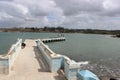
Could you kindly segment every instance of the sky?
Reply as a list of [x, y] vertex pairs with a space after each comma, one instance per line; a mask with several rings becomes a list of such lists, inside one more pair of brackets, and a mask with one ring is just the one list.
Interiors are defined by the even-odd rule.
[[46, 26], [53, 27], [61, 26], [66, 28], [79, 29], [101, 29], [116, 30], [120, 30], [120, 0], [0, 0], [0, 27], [2, 28], [9, 27], [7, 28], [16, 27], [42, 27]]

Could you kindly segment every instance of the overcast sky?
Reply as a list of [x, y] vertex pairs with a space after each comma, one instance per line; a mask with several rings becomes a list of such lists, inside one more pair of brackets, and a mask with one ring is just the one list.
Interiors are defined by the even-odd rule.
[[0, 27], [33, 27], [54, 26], [62, 26], [66, 28], [70, 28], [87, 29], [111, 29], [120, 29], [120, 0], [0, 0]]

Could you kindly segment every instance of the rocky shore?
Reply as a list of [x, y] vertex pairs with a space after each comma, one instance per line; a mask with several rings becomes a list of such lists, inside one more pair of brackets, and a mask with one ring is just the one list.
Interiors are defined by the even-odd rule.
[[120, 70], [119, 66], [115, 67], [116, 64], [113, 65], [112, 63], [111, 66], [107, 66], [107, 63], [106, 65], [102, 64], [99, 62], [100, 63], [91, 64], [85, 65], [87, 66], [82, 66], [82, 69], [87, 69], [91, 71], [97, 75], [101, 80], [110, 80], [112, 78], [114, 80], [120, 80]]

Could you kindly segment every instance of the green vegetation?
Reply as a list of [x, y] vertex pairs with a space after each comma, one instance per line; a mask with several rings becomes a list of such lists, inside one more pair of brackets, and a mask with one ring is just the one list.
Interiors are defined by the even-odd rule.
[[57, 32], [66, 33], [80, 33], [93, 34], [109, 34], [116, 35], [120, 34], [120, 30], [104, 30], [90, 29], [71, 29], [65, 28], [58, 26], [60, 27], [49, 27], [45, 26], [44, 28], [39, 28], [35, 27], [37, 28], [33, 27], [29, 28], [30, 27], [22, 28], [0, 28], [0, 32], [54, 32], [59, 33]]

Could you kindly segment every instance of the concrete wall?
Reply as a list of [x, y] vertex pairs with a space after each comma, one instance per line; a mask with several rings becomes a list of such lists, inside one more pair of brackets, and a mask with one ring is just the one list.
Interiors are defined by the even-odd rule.
[[14, 62], [18, 55], [21, 49], [22, 39], [18, 39], [18, 41], [14, 44], [13, 44], [8, 52], [9, 53], [5, 56], [0, 56], [0, 73], [4, 74], [8, 74], [11, 70], [12, 66], [14, 63]]
[[64, 69], [65, 75], [66, 76], [68, 80], [77, 80], [77, 76], [76, 76], [78, 71], [80, 67], [75, 61], [71, 60], [69, 60], [65, 59], [64, 62], [65, 63], [64, 67], [65, 71]]
[[39, 41], [36, 41], [37, 46], [39, 50], [40, 50], [42, 55], [48, 64], [50, 68], [51, 61], [50, 63], [50, 56], [47, 55], [46, 50], [46, 48], [42, 45], [44, 44]]
[[77, 73], [80, 68], [80, 65], [88, 64], [88, 62], [76, 62], [73, 60], [72, 60], [66, 56], [54, 53], [51, 49], [40, 40], [36, 40], [37, 45], [41, 52], [43, 56], [48, 64], [51, 71], [52, 72], [56, 72], [62, 68], [64, 72], [67, 79], [70, 80], [77, 80]]
[[56, 72], [61, 69], [61, 65], [63, 61], [63, 59], [62, 55], [58, 55], [52, 54], [51, 57], [51, 70], [52, 72], [56, 71]]
[[9, 59], [7, 58], [5, 59], [0, 59], [0, 74], [4, 74], [2, 73], [7, 74], [8, 74], [9, 70]]
[[12, 45], [11, 49], [8, 53], [9, 59], [9, 67], [11, 68], [15, 60], [20, 52], [21, 49], [22, 39], [20, 39], [15, 43], [17, 44]]
[[55, 53], [46, 45], [40, 40], [36, 40], [37, 45], [41, 52], [44, 58], [48, 64], [51, 72], [58, 72], [56, 71], [60, 70], [63, 57], [60, 55]]

